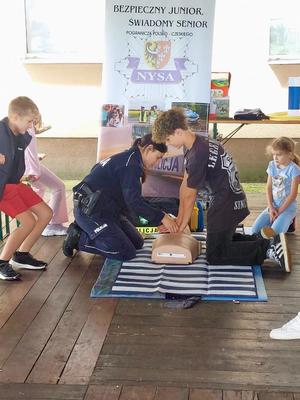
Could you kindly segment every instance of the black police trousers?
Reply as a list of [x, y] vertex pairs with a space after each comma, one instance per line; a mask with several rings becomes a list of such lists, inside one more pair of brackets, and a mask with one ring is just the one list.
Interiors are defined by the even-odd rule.
[[125, 217], [121, 215], [117, 218], [111, 218], [108, 216], [88, 216], [83, 214], [79, 209], [75, 209], [74, 214], [76, 223], [78, 224], [82, 231], [79, 240], [78, 249], [85, 252], [103, 255], [104, 257], [124, 261], [129, 260], [136, 256], [136, 250], [143, 247], [144, 240], [133, 224]]

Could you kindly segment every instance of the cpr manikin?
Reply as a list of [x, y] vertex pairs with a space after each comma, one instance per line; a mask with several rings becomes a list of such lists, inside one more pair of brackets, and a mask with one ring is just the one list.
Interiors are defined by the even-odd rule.
[[193, 263], [196, 258], [200, 255], [201, 251], [201, 243], [193, 237], [190, 233], [185, 231], [181, 233], [163, 234], [158, 237], [153, 241], [152, 250], [152, 255], [151, 259], [153, 263], [174, 264], [189, 264]]

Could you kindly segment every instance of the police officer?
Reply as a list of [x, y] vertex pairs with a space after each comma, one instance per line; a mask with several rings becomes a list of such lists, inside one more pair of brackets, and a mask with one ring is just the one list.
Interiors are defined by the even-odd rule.
[[97, 254], [123, 261], [133, 258], [136, 254], [136, 250], [143, 247], [143, 239], [133, 224], [129, 221], [128, 216], [133, 213], [148, 220], [150, 224], [156, 226], [163, 225], [164, 230], [174, 233], [179, 229], [175, 221], [166, 213], [154, 207], [142, 197], [142, 184], [145, 178], [145, 171], [155, 165], [167, 150], [167, 145], [153, 142], [151, 133], [142, 138], [138, 138], [130, 149], [112, 156], [101, 161], [94, 166], [89, 174], [77, 185], [73, 188], [74, 198], [74, 210], [75, 222], [70, 225], [63, 246], [63, 251], [66, 256], [71, 257], [74, 249]]

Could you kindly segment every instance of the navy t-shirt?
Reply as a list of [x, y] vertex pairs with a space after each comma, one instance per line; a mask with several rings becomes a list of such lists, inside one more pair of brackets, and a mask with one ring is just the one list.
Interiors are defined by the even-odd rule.
[[20, 135], [16, 135], [12, 134], [12, 137], [15, 149], [14, 154], [12, 165], [8, 178], [7, 183], [10, 183], [15, 184], [20, 182], [20, 179], [18, 171], [18, 166], [23, 163], [25, 168], [24, 154], [24, 150], [25, 150], [22, 144], [22, 138]]
[[224, 149], [220, 143], [214, 140], [202, 137], [196, 135], [192, 148], [185, 152], [185, 167], [188, 175], [187, 184], [188, 187], [200, 190], [207, 189], [210, 196], [210, 204], [207, 215], [207, 230], [210, 232], [218, 232], [232, 228], [242, 221], [249, 213], [246, 196], [240, 183], [237, 169], [230, 155]]
[[24, 151], [30, 142], [32, 138], [27, 132], [24, 134], [14, 135], [14, 134], [9, 127], [8, 118], [6, 117], [0, 121], [0, 153], [5, 156], [5, 163], [2, 165], [0, 165], [0, 197], [1, 199], [4, 189], [5, 185], [8, 183], [18, 183], [22, 177], [25, 171]]

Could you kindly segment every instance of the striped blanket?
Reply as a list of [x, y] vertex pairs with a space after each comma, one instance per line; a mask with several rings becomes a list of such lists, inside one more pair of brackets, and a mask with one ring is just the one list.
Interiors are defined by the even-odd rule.
[[91, 297], [138, 297], [165, 298], [167, 294], [194, 296], [198, 296], [204, 299], [233, 299], [253, 301], [266, 300], [266, 296], [259, 266], [238, 266], [208, 265], [205, 256], [205, 237], [198, 236], [197, 239], [202, 240], [202, 254], [190, 265], [155, 264], [151, 262], [151, 251], [153, 238], [146, 239], [143, 248], [137, 252], [137, 256], [132, 260], [122, 263], [112, 260], [106, 260], [99, 276], [91, 292]]

